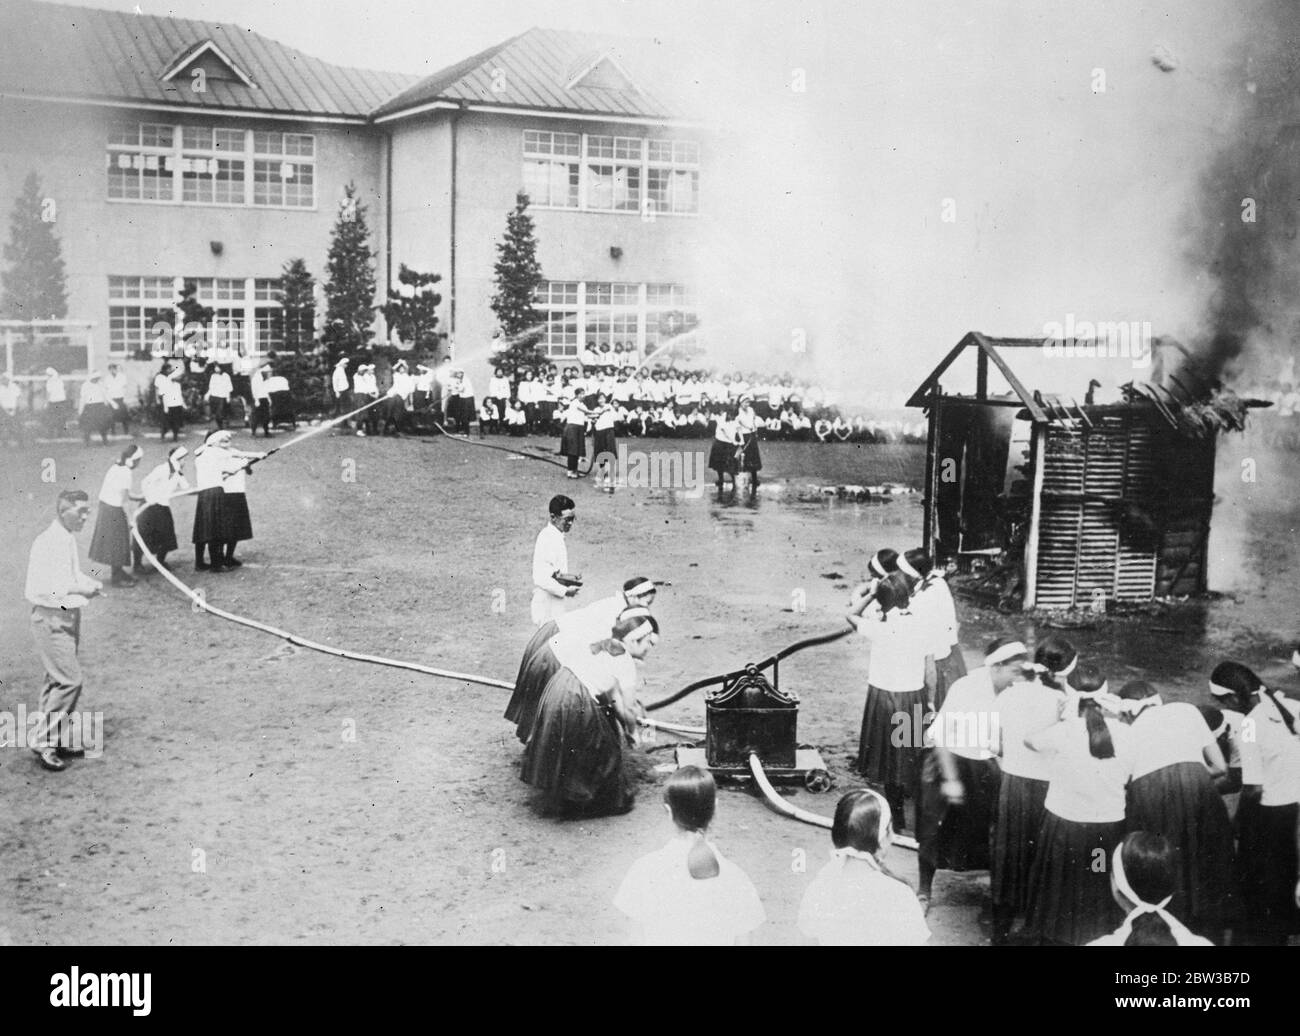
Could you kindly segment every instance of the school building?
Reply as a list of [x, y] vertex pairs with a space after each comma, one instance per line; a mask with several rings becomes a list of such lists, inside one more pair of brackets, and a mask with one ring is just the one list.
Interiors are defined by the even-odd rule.
[[284, 262], [300, 257], [320, 281], [344, 186], [353, 182], [367, 210], [377, 260], [378, 306], [401, 265], [442, 275], [440, 324], [456, 357], [482, 378], [495, 321], [490, 305], [496, 249], [519, 189], [529, 193], [546, 283], [539, 295], [545, 350], [556, 358], [574, 358], [588, 342], [618, 342], [641, 356], [697, 320], [690, 268], [701, 207], [702, 140], [698, 129], [657, 100], [634, 41], [534, 28], [427, 78], [336, 66], [234, 25], [21, 0], [0, 6], [0, 213], [7, 217], [28, 173], [36, 172], [53, 213], [66, 267], [70, 319], [94, 323], [95, 367], [149, 348], [155, 324], [172, 321], [177, 279], [193, 280], [229, 343], [251, 356], [273, 350], [284, 342], [276, 291]]

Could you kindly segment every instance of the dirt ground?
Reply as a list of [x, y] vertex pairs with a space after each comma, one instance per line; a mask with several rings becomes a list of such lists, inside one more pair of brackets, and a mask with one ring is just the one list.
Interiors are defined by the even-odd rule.
[[[673, 758], [667, 737], [648, 751], [638, 806], [627, 816], [585, 822], [538, 819], [518, 775], [520, 747], [501, 715], [507, 692], [327, 657], [198, 612], [155, 575], [132, 590], [109, 590], [86, 609], [81, 656], [89, 678], [79, 708], [104, 713], [104, 754], [49, 775], [24, 748], [0, 749], [0, 944], [617, 944], [627, 932], [610, 899], [631, 861], [670, 837], [652, 768]], [[632, 574], [668, 581], [656, 604], [664, 636], [645, 667], [647, 701], [840, 624], [847, 590], [875, 548], [919, 543], [919, 496], [881, 504], [797, 498], [809, 484], [919, 480], [921, 447], [765, 445], [764, 489], [750, 503], [668, 490], [623, 489], [610, 496], [545, 464], [443, 440], [369, 439], [323, 434], [265, 462], [249, 484], [255, 539], [240, 548], [245, 567], [231, 574], [194, 573], [188, 549], [173, 555], [180, 576], [222, 607], [332, 645], [510, 680], [529, 634], [530, 554], [552, 493], [567, 492], [578, 502], [569, 558], [587, 580], [580, 602], [606, 595]], [[0, 712], [35, 707], [42, 674], [28, 634], [22, 583], [30, 540], [50, 521], [56, 485], [96, 490], [117, 449], [46, 443], [2, 456], [0, 576]], [[1279, 629], [1259, 622], [1249, 593], [1154, 621], [1076, 630], [1084, 650], [1111, 661], [1117, 675], [1142, 672], [1177, 697], [1198, 697], [1216, 654], [1237, 646], [1246, 662], [1277, 657], [1295, 613], [1290, 601], [1268, 603]], [[759, 943], [792, 944], [799, 899], [829, 850], [828, 832], [777, 816], [742, 786], [721, 796], [713, 838], [755, 881], [768, 915]], [[787, 792], [799, 806], [830, 815], [838, 794], [849, 788], [865, 687], [866, 651], [854, 638], [801, 653], [781, 667], [781, 685], [800, 694], [799, 740], [818, 746], [837, 783], [831, 793]], [[939, 945], [987, 942], [981, 912], [987, 877], [939, 874], [930, 924]], [[968, 659], [996, 632], [1035, 632], [1024, 619], [959, 605]], [[702, 726], [703, 698], [696, 694], [656, 715]], [[630, 441], [631, 448], [707, 449], [707, 443]], [[915, 880], [915, 854], [896, 849], [890, 863]], [[188, 540], [192, 502], [176, 504], [179, 539]], [[157, 438], [145, 442], [144, 472], [164, 458]]]

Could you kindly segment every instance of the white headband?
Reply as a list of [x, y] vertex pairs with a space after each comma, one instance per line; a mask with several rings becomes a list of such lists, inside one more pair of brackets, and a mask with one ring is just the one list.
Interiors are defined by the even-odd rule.
[[923, 578], [920, 574], [907, 560], [905, 556], [900, 555], [897, 562], [898, 568], [900, 571], [912, 578], [919, 580]]
[[1028, 651], [1024, 644], [1018, 641], [1014, 641], [1003, 645], [996, 649], [986, 657], [986, 665], [992, 666], [1009, 660], [1018, 656], [1028, 657]]
[[888, 574], [880, 563], [876, 555], [873, 555], [869, 563], [869, 568], [881, 578], [885, 578]]
[[631, 588], [624, 591], [627, 596], [641, 596], [656, 590], [655, 584], [649, 580], [645, 580], [636, 584]]
[[1126, 917], [1122, 926], [1115, 934], [1121, 943], [1127, 940], [1136, 919], [1144, 913], [1155, 913], [1161, 917], [1172, 931], [1176, 926], [1181, 927], [1180, 923], [1166, 909], [1173, 897], [1172, 893], [1157, 904], [1146, 903], [1133, 890], [1125, 873], [1122, 862], [1123, 842], [1114, 849], [1112, 857], [1112, 876], [1117, 890], [1129, 901], [1135, 904], [1134, 908]]
[[1231, 697], [1236, 698], [1237, 692], [1231, 689], [1215, 683], [1212, 680], [1209, 685], [1211, 694], [1220, 697]]
[[1078, 655], [1076, 655], [1065, 668], [1054, 673], [1055, 677], [1062, 678], [1067, 677], [1076, 669], [1078, 662]]
[[647, 619], [621, 637], [620, 639], [624, 642], [637, 639], [647, 630], [653, 633], [654, 629], [653, 623]]

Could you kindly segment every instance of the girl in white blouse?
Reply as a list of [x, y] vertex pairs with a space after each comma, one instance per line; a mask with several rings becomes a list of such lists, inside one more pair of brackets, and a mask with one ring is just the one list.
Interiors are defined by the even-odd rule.
[[[182, 471], [182, 463], [189, 451], [179, 444], [169, 451], [166, 462], [155, 467], [141, 482], [145, 506], [136, 517], [136, 530], [160, 566], [166, 568], [165, 556], [178, 546], [170, 501], [172, 496], [187, 491], [190, 486]], [[143, 553], [139, 544], [132, 541], [136, 572], [142, 571]]]
[[757, 892], [745, 872], [724, 857], [706, 835], [715, 812], [716, 788], [712, 774], [693, 765], [678, 768], [667, 782], [663, 800], [676, 832], [666, 846], [635, 861], [614, 897], [614, 905], [634, 922], [630, 942], [634, 945], [689, 946], [747, 944], [752, 934], [767, 919]]
[[889, 871], [884, 859], [892, 839], [890, 808], [882, 796], [866, 788], [844, 794], [837, 805], [831, 833], [834, 848], [831, 861], [819, 872], [803, 896], [797, 922], [803, 935], [820, 945], [924, 945], [930, 936], [921, 905], [909, 885]]
[[1134, 772], [1127, 792], [1126, 821], [1128, 830], [1152, 832], [1167, 837], [1176, 851], [1174, 910], [1198, 931], [1220, 940], [1232, 914], [1233, 835], [1227, 810], [1213, 780], [1227, 773], [1226, 761], [1199, 709], [1186, 702], [1165, 703], [1154, 687], [1145, 681], [1130, 681], [1120, 690], [1134, 742]]
[[1029, 881], [1026, 931], [1043, 944], [1082, 945], [1112, 929], [1118, 919], [1104, 868], [1096, 868], [1096, 859], [1108, 860], [1124, 834], [1125, 792], [1133, 767], [1132, 733], [1116, 718], [1122, 708], [1095, 667], [1080, 663], [1070, 676], [1058, 724], [1024, 739], [1027, 747], [1047, 757], [1050, 775], [1043, 822]]
[[868, 683], [858, 755], [858, 771], [871, 783], [882, 785], [897, 824], [902, 824], [905, 798], [919, 802], [921, 768], [924, 752], [924, 726], [927, 710], [924, 684], [928, 645], [925, 628], [908, 612], [909, 596], [907, 579], [897, 571], [880, 580], [872, 600], [859, 615], [852, 607], [846, 618], [870, 644]]
[[126, 508], [129, 501], [139, 501], [143, 498], [132, 490], [133, 473], [143, 457], [143, 451], [134, 444], [125, 448], [104, 477], [99, 494], [99, 509], [89, 554], [91, 560], [111, 568], [111, 585], [122, 587], [134, 586], [136, 580], [124, 570], [131, 562], [131, 542]]

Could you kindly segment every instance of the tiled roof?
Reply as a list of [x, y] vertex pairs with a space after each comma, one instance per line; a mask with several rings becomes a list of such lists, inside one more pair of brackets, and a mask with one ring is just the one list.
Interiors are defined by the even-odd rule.
[[[378, 107], [373, 115], [380, 117], [409, 110], [440, 100], [494, 106], [657, 119], [681, 118], [645, 89], [641, 42], [580, 32], [533, 28], [496, 46], [423, 79]], [[625, 70], [631, 82], [602, 87], [574, 77], [597, 63], [608, 54], [618, 69]]]
[[[350, 68], [329, 64], [236, 25], [19, 0], [0, 2], [0, 94], [108, 101], [173, 104], [196, 109], [238, 109], [271, 113], [365, 118], [373, 109], [416, 82], [415, 76]], [[165, 82], [160, 76], [182, 56], [210, 39], [255, 84], [252, 88], [235, 79], [208, 78], [205, 93], [193, 92], [187, 73]]]

